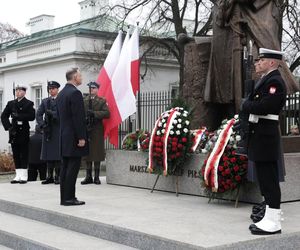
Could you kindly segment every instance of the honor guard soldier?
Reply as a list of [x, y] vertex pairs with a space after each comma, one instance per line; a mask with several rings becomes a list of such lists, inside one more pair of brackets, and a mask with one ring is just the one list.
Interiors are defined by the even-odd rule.
[[[30, 128], [29, 121], [33, 121], [35, 117], [34, 103], [25, 97], [27, 87], [19, 85], [15, 89], [14, 94], [17, 98], [8, 102], [6, 106], [1, 115], [1, 120], [5, 130], [9, 132], [9, 142], [12, 148], [14, 162], [16, 170], [16, 174], [15, 178], [11, 182], [12, 184], [19, 183], [23, 184], [27, 182], [28, 178], [28, 154], [29, 132]], [[11, 116], [11, 120], [9, 119]]]
[[249, 130], [248, 153], [248, 158], [255, 163], [260, 190], [265, 199], [265, 213], [263, 218], [258, 222], [249, 226], [251, 233], [261, 235], [281, 233], [281, 211], [280, 207], [281, 197], [281, 192], [279, 182], [278, 160], [281, 152], [280, 145], [279, 114], [285, 104], [286, 98], [286, 86], [278, 70], [283, 54], [281, 51], [260, 48], [258, 61], [256, 63], [256, 69], [262, 73], [262, 77], [256, 82], [253, 93], [241, 104], [242, 111], [249, 113]]
[[[42, 149], [41, 154], [41, 160], [47, 161], [47, 176], [46, 180], [42, 181], [42, 184], [47, 184], [52, 183], [59, 184], [59, 173], [61, 162], [61, 158], [59, 150], [59, 138], [60, 124], [57, 109], [56, 100], [59, 90], [60, 84], [55, 81], [49, 81], [47, 88], [49, 94], [51, 95], [44, 99], [43, 99], [37, 111], [36, 116], [37, 123], [43, 131]], [[55, 177], [53, 177], [53, 173], [55, 170]]]
[[[99, 177], [100, 173], [100, 165], [101, 161], [105, 160], [104, 137], [104, 133], [102, 120], [105, 118], [109, 118], [110, 115], [108, 107], [105, 99], [97, 95], [99, 89], [99, 85], [95, 82], [91, 82], [87, 84], [89, 87], [89, 95], [84, 98], [84, 104], [86, 112], [86, 116], [88, 132], [89, 144], [89, 155], [84, 158], [86, 165], [86, 175], [85, 179], [81, 183], [82, 185], [94, 183], [99, 185], [101, 182]], [[94, 162], [94, 180], [92, 177], [92, 165]]]

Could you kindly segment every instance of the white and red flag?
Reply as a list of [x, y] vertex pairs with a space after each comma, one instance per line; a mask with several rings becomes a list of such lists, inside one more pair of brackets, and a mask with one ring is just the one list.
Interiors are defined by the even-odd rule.
[[102, 68], [101, 69], [97, 80], [100, 84], [100, 88], [97, 95], [105, 97], [110, 111], [110, 118], [103, 120], [104, 130], [104, 138], [109, 137], [109, 142], [118, 148], [118, 127], [124, 120], [135, 112], [136, 112], [135, 96], [133, 94], [131, 83], [131, 49], [128, 47], [129, 43], [129, 34], [127, 33], [121, 51], [121, 43], [122, 35], [120, 32], [110, 50]]
[[136, 95], [139, 90], [140, 86], [140, 80], [139, 82], [140, 76], [140, 67], [139, 48], [139, 34], [138, 27], [136, 27], [132, 35], [131, 36], [129, 43], [129, 45], [131, 52], [131, 82], [134, 95]]

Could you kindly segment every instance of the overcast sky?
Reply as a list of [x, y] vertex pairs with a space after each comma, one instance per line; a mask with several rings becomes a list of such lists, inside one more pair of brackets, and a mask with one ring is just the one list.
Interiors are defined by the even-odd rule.
[[29, 28], [25, 25], [29, 20], [31, 18], [42, 14], [55, 15], [54, 27], [58, 27], [79, 21], [80, 15], [80, 8], [78, 3], [82, 0], [25, 0], [16, 1], [6, 0], [1, 0], [0, 7], [0, 22], [9, 23], [23, 33], [29, 34]]

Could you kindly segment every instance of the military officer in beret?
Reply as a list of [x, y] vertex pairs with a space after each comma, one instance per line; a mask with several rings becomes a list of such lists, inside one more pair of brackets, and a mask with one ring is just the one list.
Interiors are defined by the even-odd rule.
[[[48, 84], [47, 89], [50, 96], [42, 100], [42, 101], [37, 111], [36, 116], [37, 123], [43, 131], [42, 149], [41, 154], [41, 160], [47, 161], [47, 176], [46, 180], [42, 181], [42, 184], [47, 184], [52, 183], [59, 184], [59, 173], [61, 162], [61, 158], [59, 150], [59, 134], [60, 124], [58, 115], [57, 111], [56, 98], [58, 94], [60, 85], [57, 81], [49, 81]], [[53, 173], [55, 170], [55, 177], [53, 177]]]
[[[86, 165], [86, 175], [85, 179], [81, 183], [82, 185], [89, 184], [93, 183], [98, 185], [102, 183], [101, 182], [99, 177], [100, 173], [100, 165], [101, 161], [105, 160], [104, 138], [104, 134], [102, 120], [105, 118], [109, 118], [110, 115], [108, 107], [104, 98], [97, 95], [99, 86], [96, 82], [89, 82], [88, 85], [90, 90], [90, 94], [84, 98], [84, 104], [86, 112], [87, 118], [87, 123], [89, 143], [89, 155], [84, 158]], [[94, 162], [94, 179], [92, 176], [92, 165]]]
[[286, 98], [286, 86], [278, 70], [283, 54], [281, 51], [260, 48], [258, 61], [256, 63], [256, 70], [263, 76], [257, 81], [253, 92], [241, 105], [242, 111], [249, 113], [249, 131], [248, 154], [248, 159], [255, 162], [258, 181], [261, 192], [264, 196], [265, 202], [265, 214], [262, 220], [249, 226], [251, 233], [261, 235], [281, 233], [281, 211], [280, 207], [281, 193], [279, 182], [278, 167], [278, 160], [281, 152], [280, 145], [279, 114], [285, 104]]
[[[18, 183], [22, 184], [27, 183], [28, 177], [28, 154], [29, 132], [30, 128], [29, 121], [33, 121], [35, 117], [34, 103], [26, 98], [25, 96], [27, 88], [22, 85], [18, 85], [15, 89], [16, 96], [17, 98], [8, 102], [6, 106], [1, 115], [1, 120], [5, 130], [9, 132], [9, 142], [11, 145], [13, 153], [13, 157], [16, 170], [16, 174], [15, 178], [10, 182], [13, 184]], [[11, 116], [11, 120], [9, 119]]]

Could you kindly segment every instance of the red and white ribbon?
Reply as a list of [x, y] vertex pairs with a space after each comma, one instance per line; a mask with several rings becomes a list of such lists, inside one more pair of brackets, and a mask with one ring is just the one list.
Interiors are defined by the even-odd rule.
[[197, 148], [199, 144], [204, 133], [207, 129], [205, 126], [204, 128], [191, 131], [193, 132], [193, 145], [191, 147], [192, 152], [196, 152], [195, 151]]
[[235, 121], [234, 117], [233, 119], [229, 120], [220, 133], [216, 143], [207, 161], [205, 168], [204, 174], [204, 178], [206, 185], [211, 185], [212, 189], [212, 191], [217, 192], [218, 188], [218, 174], [217, 174], [219, 162], [222, 155], [228, 142], [233, 131], [232, 128], [235, 122]]

